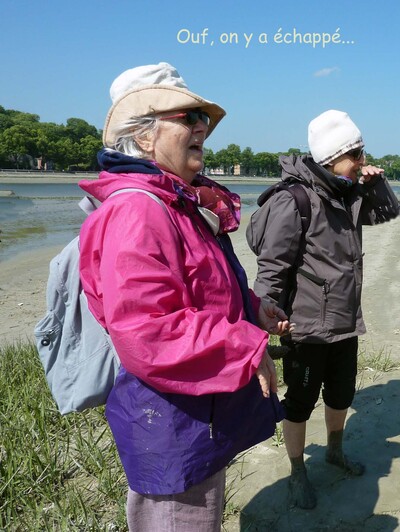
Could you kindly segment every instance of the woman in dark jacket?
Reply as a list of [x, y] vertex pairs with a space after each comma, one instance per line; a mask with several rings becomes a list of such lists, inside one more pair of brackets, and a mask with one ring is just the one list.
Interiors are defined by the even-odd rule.
[[287, 191], [281, 191], [270, 197], [252, 217], [247, 233], [248, 243], [257, 256], [258, 272], [254, 291], [265, 302], [274, 302], [283, 308], [296, 325], [290, 340], [284, 341], [290, 350], [284, 357], [284, 378], [288, 387], [285, 397], [286, 418], [283, 423], [285, 441], [292, 468], [289, 484], [292, 504], [306, 509], [316, 506], [316, 496], [308, 479], [303, 459], [306, 425], [317, 400], [323, 383], [328, 443], [326, 460], [354, 474], [363, 474], [363, 466], [348, 459], [342, 452], [342, 436], [347, 410], [353, 400], [357, 367], [357, 337], [365, 332], [361, 309], [362, 265], [362, 225], [386, 222], [399, 214], [398, 201], [383, 175], [383, 170], [370, 165], [365, 166], [364, 144], [359, 130], [346, 113], [330, 109], [316, 118], [309, 124], [309, 144], [311, 155], [281, 157], [282, 180], [288, 184], [303, 187], [309, 206], [309, 226], [305, 234], [300, 212], [293, 195]]

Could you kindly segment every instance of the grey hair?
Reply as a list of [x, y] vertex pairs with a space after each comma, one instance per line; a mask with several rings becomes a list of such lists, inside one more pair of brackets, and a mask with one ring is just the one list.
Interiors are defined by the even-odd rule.
[[151, 155], [143, 150], [137, 141], [138, 140], [147, 138], [150, 134], [155, 134], [158, 126], [158, 119], [154, 116], [146, 116], [140, 117], [134, 116], [121, 123], [121, 124], [115, 131], [116, 140], [114, 145], [110, 148], [114, 150], [136, 158], [150, 159]]

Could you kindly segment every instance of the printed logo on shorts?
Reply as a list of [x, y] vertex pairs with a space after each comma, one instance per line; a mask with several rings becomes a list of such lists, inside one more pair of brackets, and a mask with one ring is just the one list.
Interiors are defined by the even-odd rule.
[[305, 370], [303, 383], [303, 387], [304, 387], [308, 386], [309, 380], [310, 367], [306, 367]]

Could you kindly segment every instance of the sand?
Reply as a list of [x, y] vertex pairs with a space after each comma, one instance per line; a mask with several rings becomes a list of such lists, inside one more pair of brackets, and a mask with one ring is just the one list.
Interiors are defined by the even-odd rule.
[[[351, 531], [385, 531], [400, 530], [400, 418], [399, 413], [400, 369], [384, 372], [367, 369], [360, 375], [358, 392], [348, 418], [345, 444], [350, 455], [356, 455], [367, 464], [367, 473], [362, 477], [351, 479], [332, 466], [325, 464], [323, 456], [325, 441], [322, 402], [318, 405], [309, 424], [307, 439], [307, 451], [311, 479], [317, 489], [319, 502], [316, 510], [308, 511], [288, 508], [286, 497], [287, 478], [289, 467], [284, 445], [272, 439], [255, 447], [245, 455], [237, 469], [230, 468], [231, 503], [241, 509], [227, 521], [226, 530], [233, 532], [241, 530], [258, 531], [332, 530]], [[369, 353], [383, 352], [400, 365], [400, 248], [398, 240], [400, 219], [379, 226], [364, 228], [365, 268], [363, 306], [368, 332], [362, 339], [362, 346]], [[54, 248], [19, 255], [1, 263], [0, 272], [0, 344], [33, 338], [32, 329], [45, 312], [45, 290], [49, 260], [61, 248]], [[246, 218], [240, 229], [233, 237], [235, 248], [247, 272], [251, 284], [254, 280], [256, 269], [255, 260], [245, 241]]]

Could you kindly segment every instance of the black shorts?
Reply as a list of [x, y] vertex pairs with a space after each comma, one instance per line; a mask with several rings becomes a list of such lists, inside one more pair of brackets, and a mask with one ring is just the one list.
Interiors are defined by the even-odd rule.
[[346, 409], [351, 405], [355, 391], [357, 368], [358, 337], [354, 337], [342, 341], [326, 344], [295, 343], [290, 345], [290, 351], [283, 358], [283, 367], [284, 379], [287, 389], [283, 403], [286, 411], [286, 419], [295, 422], [302, 422], [308, 420], [318, 400], [322, 384], [323, 388], [322, 394], [325, 404], [331, 408], [338, 410]]

